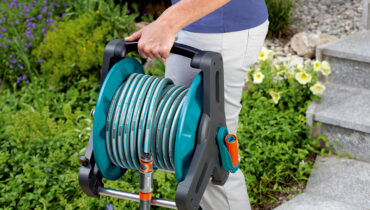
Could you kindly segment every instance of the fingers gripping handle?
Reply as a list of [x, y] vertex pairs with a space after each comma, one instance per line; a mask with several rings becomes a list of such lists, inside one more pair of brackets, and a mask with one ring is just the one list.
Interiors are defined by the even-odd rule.
[[[181, 55], [185, 57], [187, 57], [191, 59], [195, 56], [194, 55], [200, 52], [202, 52], [201, 51], [195, 48], [185, 45], [177, 43], [174, 43], [172, 48], [171, 48], [170, 52], [176, 54]], [[133, 51], [138, 51], [138, 41], [133, 41], [135, 42], [125, 42], [126, 50], [127, 51], [126, 53]]]
[[[101, 84], [102, 84], [109, 70], [116, 62], [125, 57], [128, 53], [133, 51], [137, 52], [138, 50], [138, 43], [137, 41], [131, 42], [125, 42], [125, 41], [121, 39], [117, 39], [108, 43], [105, 49], [103, 61], [101, 80]], [[192, 47], [185, 45], [177, 43], [174, 43], [174, 44], [171, 50], [171, 53], [173, 53], [187, 57], [191, 59], [197, 54], [198, 54], [202, 51]]]

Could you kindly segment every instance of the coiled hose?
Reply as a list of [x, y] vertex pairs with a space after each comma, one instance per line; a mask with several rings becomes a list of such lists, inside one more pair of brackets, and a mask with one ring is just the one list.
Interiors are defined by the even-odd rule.
[[115, 165], [123, 168], [140, 170], [140, 156], [142, 152], [153, 154], [154, 168], [174, 171], [174, 152], [177, 129], [181, 111], [188, 88], [180, 86], [175, 86], [172, 81], [168, 79], [133, 73], [119, 87], [114, 95], [110, 105], [106, 121], [106, 146], [109, 159]]

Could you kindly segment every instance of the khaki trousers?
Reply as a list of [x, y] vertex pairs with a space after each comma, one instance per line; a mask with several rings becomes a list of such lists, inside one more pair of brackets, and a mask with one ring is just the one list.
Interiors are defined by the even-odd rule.
[[[177, 35], [176, 42], [191, 46], [203, 50], [212, 51], [221, 53], [223, 58], [224, 72], [224, 88], [226, 123], [230, 133], [236, 134], [238, 126], [239, 113], [241, 109], [241, 104], [240, 102], [246, 74], [249, 70], [249, 67], [255, 63], [262, 48], [268, 29], [268, 21], [266, 20], [263, 24], [247, 30], [225, 33], [197, 33], [185, 31], [180, 31]], [[250, 210], [250, 205], [244, 175], [239, 169], [236, 173], [231, 173], [226, 183], [222, 186], [213, 185], [210, 181], [207, 187], [200, 204], [203, 210]], [[190, 59], [172, 53], [166, 62], [166, 69], [165, 76], [173, 80], [176, 85], [190, 86], [192, 81], [199, 71], [190, 67]]]

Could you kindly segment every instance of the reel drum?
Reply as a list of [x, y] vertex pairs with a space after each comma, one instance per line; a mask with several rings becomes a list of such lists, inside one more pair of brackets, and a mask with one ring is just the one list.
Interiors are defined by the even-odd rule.
[[[189, 89], [184, 87], [175, 86], [167, 79], [161, 79], [144, 75], [144, 70], [138, 61], [133, 58], [124, 58], [115, 64], [106, 76], [100, 91], [95, 111], [93, 129], [93, 146], [96, 163], [101, 174], [108, 180], [115, 180], [124, 175], [126, 169], [132, 169], [139, 170], [139, 152], [134, 149], [143, 149], [138, 147], [144, 145], [147, 151], [152, 146], [154, 162], [159, 162], [153, 168], [174, 171], [178, 181], [182, 181], [186, 175], [193, 155], [196, 141], [197, 130], [202, 110], [202, 74], [197, 75]], [[161, 80], [160, 90], [167, 88], [167, 92], [161, 94], [159, 90], [155, 90], [160, 83], [153, 80]], [[147, 121], [145, 128], [138, 128], [142, 117]], [[121, 134], [112, 139], [112, 129]], [[159, 98], [170, 99], [172, 95], [172, 100], [163, 101], [159, 104]], [[121, 164], [118, 159], [126, 159]], [[153, 120], [155, 110], [158, 114]], [[165, 119], [167, 115], [173, 116], [169, 119]], [[112, 109], [112, 104], [118, 107]], [[180, 106], [180, 95], [182, 100]]]

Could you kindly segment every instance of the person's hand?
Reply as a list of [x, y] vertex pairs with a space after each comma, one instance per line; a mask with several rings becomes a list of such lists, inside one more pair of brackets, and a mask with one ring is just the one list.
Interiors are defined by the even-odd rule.
[[159, 21], [155, 21], [141, 29], [125, 39], [125, 41], [134, 41], [138, 40], [138, 49], [139, 53], [142, 58], [147, 58], [149, 57], [153, 59], [158, 58], [165, 62], [170, 55], [170, 51], [174, 43], [177, 31], [171, 28], [163, 22]]

